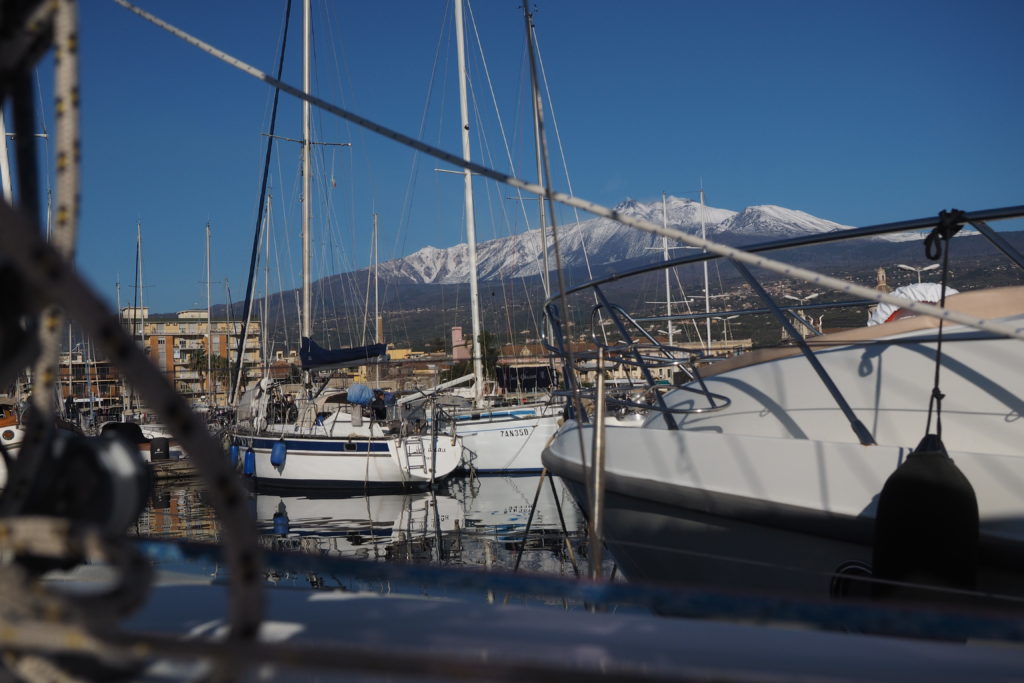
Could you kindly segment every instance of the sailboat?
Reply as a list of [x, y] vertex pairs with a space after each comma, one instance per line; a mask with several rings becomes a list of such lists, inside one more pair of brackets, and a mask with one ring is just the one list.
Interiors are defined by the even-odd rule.
[[[280, 393], [266, 376], [239, 399], [239, 427], [233, 439], [238, 466], [252, 481], [257, 491], [408, 489], [429, 487], [452, 472], [460, 462], [462, 451], [460, 438], [439, 433], [436, 428], [423, 434], [409, 429], [406, 422], [383, 420], [371, 415], [364, 422], [363, 409], [368, 400], [356, 400], [355, 386], [348, 393], [349, 402], [329, 409], [324, 399], [306, 395], [293, 403], [297, 408], [294, 421], [274, 424], [270, 417], [270, 399]], [[386, 348], [382, 343], [352, 349], [330, 350], [318, 346], [311, 336], [310, 238], [310, 103], [303, 101], [303, 156], [301, 346], [300, 357], [304, 374], [327, 369], [364, 365], [384, 355]], [[310, 93], [310, 1], [304, 0], [304, 92]]]
[[[529, 473], [542, 471], [541, 456], [543, 449], [558, 429], [562, 412], [561, 406], [543, 404], [496, 409], [483, 407], [484, 380], [480, 339], [482, 331], [478, 290], [478, 278], [473, 201], [472, 174], [464, 169], [464, 198], [469, 258], [474, 392], [474, 408], [469, 411], [455, 412], [452, 417], [464, 448], [463, 468], [480, 473]], [[466, 79], [465, 43], [462, 0], [456, 0], [454, 13], [457, 38], [462, 146], [464, 159], [470, 160], [470, 145]], [[533, 46], [528, 20], [527, 33], [532, 62]], [[546, 245], [542, 245], [542, 251], [546, 253]]]

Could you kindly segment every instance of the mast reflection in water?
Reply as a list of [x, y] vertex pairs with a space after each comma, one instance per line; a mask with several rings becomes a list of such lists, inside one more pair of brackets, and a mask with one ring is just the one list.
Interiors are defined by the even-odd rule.
[[[559, 480], [546, 476], [538, 496], [541, 475], [512, 477], [472, 477], [449, 480], [438, 492], [341, 496], [318, 496], [253, 494], [251, 502], [258, 525], [261, 544], [268, 550], [380, 561], [472, 567], [504, 572], [519, 571], [571, 576], [587, 573], [585, 519]], [[137, 526], [138, 536], [209, 541], [219, 541], [219, 527], [200, 487], [195, 483], [160, 483]], [[269, 572], [271, 582], [330, 587], [332, 582], [348, 588], [338, 577], [327, 578], [301, 573]]]

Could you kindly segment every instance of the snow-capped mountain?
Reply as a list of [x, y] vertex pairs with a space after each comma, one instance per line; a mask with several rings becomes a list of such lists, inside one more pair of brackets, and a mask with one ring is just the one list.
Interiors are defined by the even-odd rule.
[[815, 217], [804, 212], [771, 205], [749, 207], [719, 223], [713, 233], [714, 237], [743, 235], [757, 238], [761, 241], [848, 229], [850, 227]]
[[[703, 227], [709, 238], [726, 242], [761, 242], [780, 238], [849, 229], [844, 225], [818, 218], [804, 212], [771, 205], [749, 207], [741, 212], [705, 206], [687, 198], [669, 197], [665, 203], [668, 227], [700, 236]], [[648, 256], [662, 250], [662, 238], [602, 217], [559, 227], [559, 241], [563, 265], [569, 268], [583, 266], [589, 259], [590, 265], [601, 265]], [[406, 257], [379, 265], [381, 276], [407, 282], [448, 284], [466, 282], [469, 276], [468, 248], [465, 243], [445, 249], [426, 247]], [[479, 243], [477, 247], [479, 276], [482, 280], [531, 276], [541, 272], [543, 262], [539, 229], [520, 234]], [[628, 198], [613, 209], [617, 212], [660, 225], [663, 221], [663, 205], [659, 200], [648, 204]], [[553, 249], [549, 246], [549, 263], [554, 267]]]

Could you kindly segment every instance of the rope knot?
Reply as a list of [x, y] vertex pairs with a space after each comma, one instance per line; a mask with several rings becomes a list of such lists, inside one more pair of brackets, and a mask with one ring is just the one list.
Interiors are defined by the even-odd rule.
[[945, 398], [945, 394], [941, 392], [938, 386], [934, 386], [932, 390], [932, 398], [937, 401], [941, 401]]
[[938, 260], [942, 254], [941, 241], [948, 241], [961, 230], [966, 219], [966, 212], [956, 209], [940, 211], [938, 223], [925, 239], [925, 249], [926, 257], [931, 260]]

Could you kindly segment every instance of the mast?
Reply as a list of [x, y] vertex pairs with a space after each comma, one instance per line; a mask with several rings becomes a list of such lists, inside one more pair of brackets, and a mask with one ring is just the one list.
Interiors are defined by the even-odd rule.
[[269, 376], [270, 349], [268, 347], [268, 341], [269, 335], [268, 328], [269, 306], [269, 265], [270, 251], [269, 232], [271, 204], [271, 196], [268, 195], [266, 201], [266, 224], [264, 228], [263, 237], [265, 245], [264, 284], [264, 296], [262, 316], [262, 346], [264, 358], [264, 377]]
[[206, 265], [207, 321], [207, 334], [206, 353], [207, 367], [206, 382], [207, 404], [211, 408], [214, 402], [211, 398], [211, 393], [210, 389], [212, 380], [212, 328], [211, 305], [211, 280], [210, 247], [211, 231], [209, 221], [205, 229]]
[[[144, 305], [143, 296], [143, 276], [141, 242], [141, 219], [137, 223], [137, 232], [134, 304], [135, 303], [132, 320], [132, 336], [139, 335], [138, 339], [143, 352], [148, 354], [145, 348], [144, 320], [142, 310]], [[135, 393], [133, 388], [129, 397], [130, 408], [133, 412], [136, 407], [134, 397]]]
[[[303, 281], [301, 310], [301, 338], [309, 338], [311, 334], [310, 313], [310, 205], [311, 201], [310, 162], [310, 118], [311, 110], [309, 100], [303, 99], [303, 130], [302, 153], [303, 160], [302, 217], [302, 265]], [[303, 92], [308, 95], [310, 90], [311, 14], [311, 0], [303, 0], [304, 49], [303, 56]]]
[[[703, 260], [703, 269], [705, 300], [707, 353], [711, 353], [711, 331], [710, 300], [708, 270], [708, 259]], [[701, 208], [700, 212], [701, 222], [701, 237], [706, 240], [705, 211], [705, 205], [704, 190], [701, 182], [700, 193], [700, 200]]]
[[[68, 373], [68, 395], [71, 400], [73, 406], [74, 398], [74, 383], [73, 376], [72, 355], [73, 351], [72, 342], [72, 324], [69, 318], [68, 323], [68, 363], [67, 367]], [[124, 384], [122, 379], [122, 401], [123, 403], [123, 388]], [[120, 301], [119, 294], [119, 282], [118, 285], [118, 301]], [[70, 418], [71, 416], [66, 414], [65, 417]], [[118, 308], [120, 312], [120, 304], [118, 303]], [[122, 403], [122, 416], [124, 407]]]
[[92, 342], [87, 337], [85, 349], [86, 353], [84, 361], [87, 386], [87, 392], [89, 399], [90, 428], [94, 434], [96, 429], [95, 406], [95, 399], [92, 378], [95, 366], [93, 361]]
[[[375, 325], [374, 344], [380, 344], [383, 336], [382, 325], [382, 320], [379, 311], [379, 276], [378, 213], [373, 213], [373, 241], [374, 263], [374, 317]], [[376, 382], [379, 387], [380, 380], [380, 363], [374, 365]]]
[[138, 279], [138, 304], [137, 314], [139, 321], [139, 333], [143, 348], [145, 348], [145, 331], [144, 327], [145, 323], [144, 307], [143, 274], [143, 260], [141, 248], [141, 219], [137, 225], [137, 257]]
[[[535, 155], [538, 184], [544, 184], [542, 143], [541, 136], [541, 97], [537, 80], [531, 77], [531, 95], [534, 131]], [[550, 266], [548, 260], [548, 245], [545, 213], [547, 197], [538, 196], [539, 214], [539, 227], [542, 247], [541, 251], [543, 272], [542, 277], [542, 283], [545, 299], [550, 298]], [[526, 30], [527, 45], [532, 74], [536, 73], [531, 16], [527, 1], [523, 5]]]
[[374, 285], [374, 295], [375, 327], [374, 344], [380, 344], [383, 336], [382, 325], [382, 320], [379, 311], [379, 266], [378, 223], [378, 214], [374, 213], [373, 218]]
[[[483, 369], [480, 339], [482, 333], [479, 310], [478, 279], [472, 180], [472, 174], [468, 169], [464, 169], [464, 194], [467, 237], [469, 257], [472, 336], [472, 350], [475, 403], [479, 404], [483, 394]], [[470, 161], [470, 145], [466, 77], [465, 44], [463, 17], [463, 0], [455, 0], [455, 20], [456, 26], [459, 79], [460, 110], [462, 129], [462, 146], [463, 156], [466, 161]]]
[[[669, 269], [665, 268], [665, 275], [666, 308], [668, 340], [669, 346], [673, 345], [672, 309], [670, 275]], [[666, 193], [662, 192], [663, 208], [663, 227], [667, 229], [667, 200]], [[669, 259], [669, 249], [667, 236], [663, 236], [663, 260], [667, 262]]]
[[[120, 385], [121, 411], [120, 421], [124, 421], [126, 410], [131, 408], [130, 404], [126, 405], [127, 389], [123, 375], [119, 372]], [[71, 359], [72, 343], [71, 323], [69, 321], [68, 328], [68, 348], [69, 352], [68, 363], [69, 391], [69, 395], [73, 395], [73, 385]], [[119, 273], [115, 282], [118, 323], [123, 326], [124, 324], [123, 312], [121, 308], [120, 289]]]

